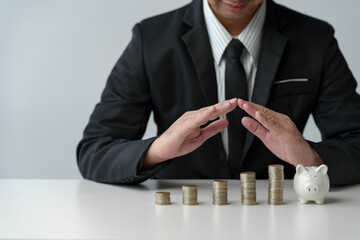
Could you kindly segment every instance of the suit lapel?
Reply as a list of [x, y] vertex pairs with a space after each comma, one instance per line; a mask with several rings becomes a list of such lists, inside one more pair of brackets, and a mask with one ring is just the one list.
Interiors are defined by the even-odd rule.
[[198, 0], [192, 2], [184, 16], [183, 21], [191, 27], [192, 27], [187, 33], [182, 36], [182, 40], [186, 46], [187, 49], [193, 63], [194, 64], [198, 79], [200, 83], [202, 91], [208, 105], [212, 105], [218, 103], [217, 83], [213, 57], [210, 43], [203, 15], [202, 6], [202, 1]]
[[[268, 104], [269, 97], [275, 76], [282, 56], [287, 42], [287, 38], [278, 31], [287, 24], [286, 23], [282, 16], [274, 12], [276, 7], [272, 1], [268, 1], [267, 8], [266, 18], [264, 28], [262, 44], [258, 66], [255, 81], [252, 98], [252, 102], [265, 106]], [[241, 166], [255, 136], [249, 132], [248, 132], [246, 137], [243, 156], [236, 175], [240, 174]]]
[[267, 105], [269, 98], [270, 93], [277, 70], [287, 41], [285, 37], [279, 33], [271, 29], [265, 29], [262, 47], [258, 66], [252, 98], [252, 102], [265, 106]]
[[[194, 0], [189, 6], [182, 21], [190, 27], [189, 31], [184, 34], [181, 39], [184, 42], [196, 71], [198, 81], [199, 81], [202, 91], [204, 97], [208, 106], [218, 103], [217, 83], [214, 63], [214, 59], [212, 54], [212, 50], [206, 26], [203, 14], [202, 0]], [[222, 178], [231, 178], [231, 172], [225, 156], [225, 151], [222, 142], [221, 135], [217, 133], [216, 137], [218, 142], [219, 151], [222, 151], [221, 156], [223, 156], [220, 160], [220, 173]]]

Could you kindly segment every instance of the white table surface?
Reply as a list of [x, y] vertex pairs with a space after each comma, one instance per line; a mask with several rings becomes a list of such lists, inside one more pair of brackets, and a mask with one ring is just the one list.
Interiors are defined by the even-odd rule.
[[[257, 180], [257, 206], [241, 206], [240, 181], [236, 180], [229, 181], [229, 205], [223, 206], [212, 206], [212, 180], [151, 180], [136, 186], [126, 186], [102, 184], [84, 180], [8, 180], [2, 179], [0, 183], [0, 238], [5, 239], [187, 239], [360, 239], [360, 185], [332, 189], [328, 194], [324, 205], [309, 204], [301, 205], [297, 202], [291, 179], [284, 183], [284, 205], [270, 207], [267, 203], [267, 189], [268, 181], [262, 180]], [[183, 206], [181, 187], [185, 184], [198, 184], [198, 194], [199, 206]], [[165, 206], [154, 205], [155, 191], [171, 191], [171, 205]]]

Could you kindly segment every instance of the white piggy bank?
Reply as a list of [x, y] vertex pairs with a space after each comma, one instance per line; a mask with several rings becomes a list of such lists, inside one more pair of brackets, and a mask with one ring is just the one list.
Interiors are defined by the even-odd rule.
[[305, 167], [299, 163], [296, 168], [296, 172], [293, 183], [294, 189], [296, 193], [301, 204], [305, 204], [309, 201], [314, 201], [318, 204], [324, 204], [324, 199], [330, 188], [330, 183], [329, 178], [327, 173], [328, 167], [324, 164], [318, 167], [310, 166], [312, 167]]

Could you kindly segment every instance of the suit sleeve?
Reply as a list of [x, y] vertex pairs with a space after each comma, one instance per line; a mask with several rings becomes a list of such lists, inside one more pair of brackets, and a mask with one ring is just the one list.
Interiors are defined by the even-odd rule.
[[77, 161], [79, 169], [84, 178], [95, 181], [101, 182], [127, 184], [136, 184], [146, 180], [155, 174], [162, 168], [168, 164], [168, 162], [160, 164], [151, 170], [140, 172], [144, 158], [145, 153], [155, 138], [141, 140], [144, 133], [151, 110], [151, 104], [150, 93], [144, 66], [143, 57], [142, 39], [140, 26], [138, 23], [133, 29], [133, 36], [131, 41], [114, 67], [109, 77], [105, 88], [101, 96], [101, 100], [96, 106], [84, 131], [83, 138], [80, 142], [77, 148]]
[[319, 143], [310, 142], [310, 145], [317, 151], [329, 168], [329, 175], [331, 183], [337, 185], [342, 185], [360, 183], [360, 97], [356, 92], [357, 83], [348, 67], [346, 62], [340, 51], [336, 40], [334, 37], [334, 29], [329, 25], [325, 48], [322, 80], [321, 82], [317, 104], [313, 113], [315, 121], [320, 130], [323, 140]]

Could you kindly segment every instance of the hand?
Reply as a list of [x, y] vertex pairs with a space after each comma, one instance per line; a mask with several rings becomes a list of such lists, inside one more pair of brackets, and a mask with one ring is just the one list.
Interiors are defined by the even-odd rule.
[[279, 158], [291, 164], [296, 165], [301, 164], [305, 166], [317, 166], [322, 164], [323, 162], [318, 154], [308, 143], [303, 137], [291, 119], [285, 115], [271, 110], [265, 107], [240, 99], [238, 99], [238, 105], [257, 121], [249, 117], [245, 117], [242, 119], [242, 123], [246, 129], [259, 138], [270, 151]]
[[200, 146], [208, 139], [221, 131], [228, 126], [228, 121], [225, 119], [219, 119], [213, 122], [204, 128], [199, 128], [208, 122], [217, 118], [233, 110], [237, 107], [237, 99], [235, 98], [214, 105], [197, 110], [187, 112], [184, 114], [177, 120], [159, 137], [152, 143], [147, 152], [143, 164], [143, 169], [149, 169], [153, 167], [158, 163], [180, 156], [187, 154], [198, 148]]

